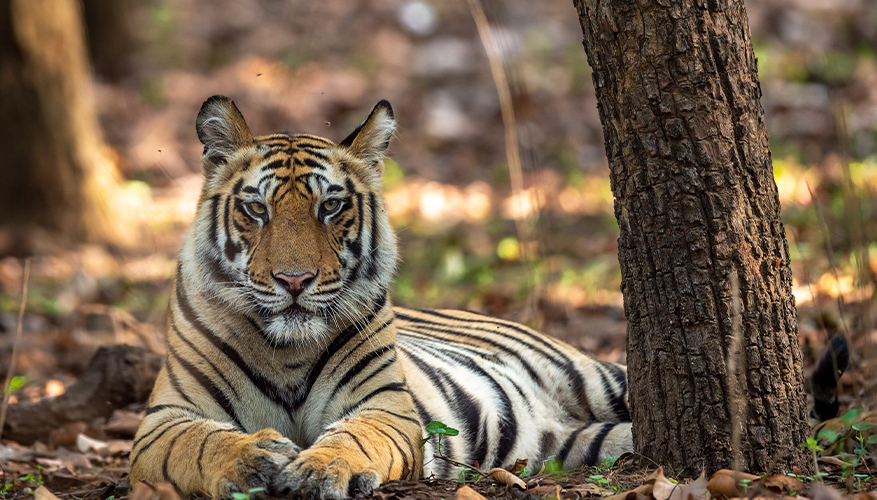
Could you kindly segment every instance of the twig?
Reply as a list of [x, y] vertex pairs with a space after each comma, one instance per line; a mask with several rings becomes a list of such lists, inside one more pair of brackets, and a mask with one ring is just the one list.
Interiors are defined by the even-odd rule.
[[28, 286], [30, 267], [30, 258], [26, 258], [24, 264], [21, 289], [21, 299], [17, 325], [16, 326], [16, 334], [11, 359], [7, 373], [5, 383], [4, 395], [2, 403], [2, 408], [0, 408], [0, 436], [2, 433], [6, 419], [9, 400], [11, 392], [11, 384], [16, 362], [18, 349], [22, 333], [23, 321], [28, 291]]
[[465, 469], [478, 476], [478, 480], [479, 479], [486, 476], [482, 472], [473, 466], [459, 462], [444, 456], [440, 454], [434, 454], [434, 458], [442, 460], [458, 468]]
[[[508, 83], [497, 43], [483, 9], [480, 0], [467, 0], [469, 8], [488, 58], [493, 79], [497, 90], [500, 103], [501, 114], [504, 126], [505, 146], [513, 198], [517, 201], [520, 214], [529, 219], [529, 212], [525, 216], [523, 178], [516, 121], [510, 88]], [[531, 239], [529, 229], [521, 218], [516, 218], [515, 223], [522, 260], [526, 271], [530, 290], [534, 290], [537, 284], [534, 275], [533, 262], [535, 256], [530, 255], [529, 244]], [[533, 203], [538, 206], [538, 197], [534, 196]], [[535, 302], [528, 305], [535, 311]]]

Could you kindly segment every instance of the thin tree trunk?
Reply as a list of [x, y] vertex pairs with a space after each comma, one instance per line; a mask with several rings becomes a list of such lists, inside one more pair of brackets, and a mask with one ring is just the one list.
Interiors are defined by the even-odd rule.
[[[748, 23], [742, 0], [698, 0], [690, 2], [576, 0], [603, 125], [616, 215], [620, 228], [619, 249], [625, 310], [629, 324], [627, 348], [634, 445], [639, 452], [685, 476], [732, 466], [736, 450], [746, 471], [757, 472], [796, 466], [808, 471], [800, 446], [807, 436], [801, 354], [797, 338], [797, 320], [787, 246], [774, 179]], [[733, 352], [734, 324], [732, 276], [738, 275], [742, 310], [739, 318], [742, 354], [735, 364], [745, 371], [738, 384], [729, 372], [728, 353]], [[740, 450], [732, 447], [734, 421], [740, 422]]]
[[113, 215], [111, 198], [117, 186], [116, 166], [107, 159], [94, 107], [90, 78], [90, 66], [85, 48], [81, 8], [77, 0], [11, 0], [0, 5], [0, 112], [0, 225], [11, 227], [15, 236], [11, 251], [28, 252], [29, 242], [38, 228], [77, 239], [116, 240], [127, 232]]

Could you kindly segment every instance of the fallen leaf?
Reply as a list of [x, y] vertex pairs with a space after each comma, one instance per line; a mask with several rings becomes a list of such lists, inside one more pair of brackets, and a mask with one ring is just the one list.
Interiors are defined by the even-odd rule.
[[56, 496], [43, 486], [39, 486], [34, 492], [34, 500], [59, 500], [57, 496]]
[[528, 464], [529, 459], [517, 459], [513, 465], [506, 469], [510, 472], [516, 475], [520, 474], [521, 472], [525, 470]]
[[482, 495], [477, 492], [470, 487], [465, 485], [458, 489], [455, 496], [455, 500], [486, 500], [486, 498]]
[[869, 492], [860, 492], [856, 494], [853, 498], [853, 500], [877, 500], [877, 490]]
[[789, 494], [795, 492], [801, 491], [804, 487], [803, 483], [797, 478], [781, 474], [774, 474], [760, 479], [758, 483], [776, 493]]
[[571, 488], [567, 488], [566, 491], [578, 494], [579, 497], [594, 495], [598, 496], [602, 495], [602, 490], [596, 485], [592, 483], [582, 483], [584, 484], [577, 485]]
[[553, 495], [556, 489], [556, 485], [542, 485], [527, 490], [527, 493], [535, 496], [539, 498], [543, 498], [549, 495]]
[[81, 433], [77, 435], [76, 442], [77, 449], [82, 453], [93, 451], [99, 453], [108, 448], [108, 444], [105, 442], [93, 439]]
[[758, 481], [759, 477], [754, 475], [748, 474], [727, 469], [722, 469], [713, 474], [705, 486], [712, 496], [718, 498], [733, 498], [742, 496], [746, 489], [740, 486], [740, 480]]
[[513, 486], [517, 486], [523, 490], [527, 488], [525, 482], [519, 477], [507, 470], [502, 468], [493, 468], [488, 472], [488, 476], [492, 479], [505, 485], [510, 487]]
[[707, 482], [703, 471], [699, 478], [692, 483], [682, 484], [676, 484], [668, 480], [663, 474], [661, 469], [661, 473], [655, 479], [652, 495], [657, 500], [707, 500]]

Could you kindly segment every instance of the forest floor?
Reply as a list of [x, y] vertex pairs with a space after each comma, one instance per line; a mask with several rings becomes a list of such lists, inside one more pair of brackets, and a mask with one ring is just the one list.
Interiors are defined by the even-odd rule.
[[[0, 375], [16, 360], [9, 382], [12, 405], [38, 405], [72, 391], [100, 346], [121, 344], [164, 355], [164, 321], [177, 252], [194, 212], [202, 180], [194, 118], [202, 101], [216, 92], [233, 97], [255, 133], [300, 129], [341, 140], [380, 98], [390, 99], [400, 124], [384, 172], [389, 215], [399, 237], [402, 261], [391, 296], [403, 306], [466, 308], [525, 323], [607, 361], [625, 363], [625, 333], [612, 196], [592, 80], [581, 45], [581, 27], [569, 0], [486, 2], [487, 15], [499, 39], [518, 113], [525, 190], [511, 192], [497, 92], [466, 2], [306, 0], [155, 0], [131, 3], [136, 45], [123, 76], [96, 75], [97, 109], [109, 148], [107, 154], [124, 179], [114, 205], [132, 230], [116, 245], [60, 245], [52, 234], [36, 234], [26, 249], [0, 231]], [[844, 333], [851, 343], [851, 366], [840, 380], [842, 413], [877, 409], [877, 131], [877, 3], [861, 0], [763, 0], [747, 3], [790, 254], [806, 373], [833, 334]], [[69, 416], [28, 444], [0, 438], [0, 499], [149, 499], [175, 500], [175, 494], [159, 484], [133, 492], [127, 483], [128, 455], [144, 404], [136, 403], [87, 420]], [[491, 478], [387, 483], [372, 496], [381, 500], [479, 500], [464, 485], [487, 498], [576, 500], [617, 495], [652, 481], [652, 486], [624, 496], [625, 500], [700, 500], [697, 488], [674, 489], [651, 475], [657, 465], [635, 461], [525, 478], [527, 490], [502, 486]], [[818, 475], [799, 474], [802, 486], [784, 481], [771, 488], [753, 479], [725, 497], [805, 496], [815, 500], [836, 500], [838, 495], [875, 490], [877, 462], [867, 426], [851, 420], [842, 427], [850, 449], [823, 452]], [[33, 254], [21, 340], [15, 339], [24, 262], [15, 256], [23, 250]], [[697, 479], [663, 472], [681, 483]]]

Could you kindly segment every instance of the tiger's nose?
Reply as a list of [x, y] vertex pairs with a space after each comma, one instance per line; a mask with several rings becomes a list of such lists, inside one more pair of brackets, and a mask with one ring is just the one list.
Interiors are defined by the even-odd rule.
[[280, 272], [275, 274], [274, 275], [274, 279], [291, 294], [295, 297], [301, 294], [304, 288], [311, 284], [315, 279], [315, 275], [311, 273], [291, 274]]

